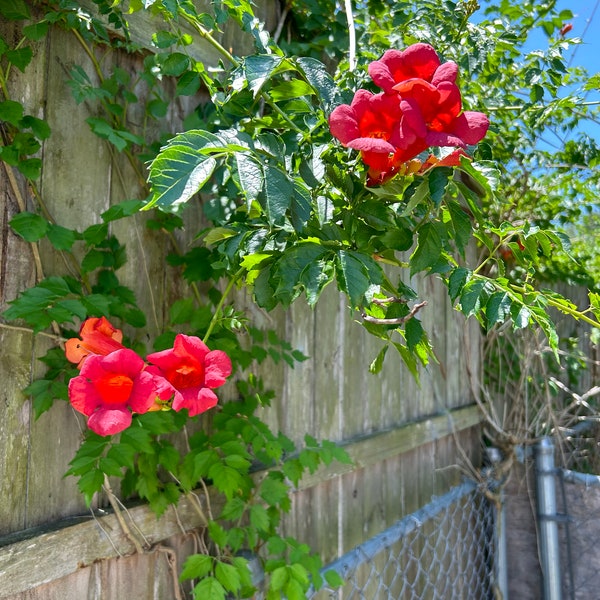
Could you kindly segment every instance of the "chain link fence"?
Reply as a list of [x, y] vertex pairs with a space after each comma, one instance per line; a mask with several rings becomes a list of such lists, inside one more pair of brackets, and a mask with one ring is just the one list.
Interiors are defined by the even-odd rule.
[[385, 531], [365, 542], [326, 567], [322, 571], [335, 570], [346, 581], [343, 587], [333, 590], [327, 588], [310, 592], [307, 597], [312, 600], [388, 600], [446, 600], [451, 597], [467, 600], [491, 600], [494, 596], [496, 577], [496, 508], [475, 483], [468, 481], [437, 498], [416, 512], [403, 518]]

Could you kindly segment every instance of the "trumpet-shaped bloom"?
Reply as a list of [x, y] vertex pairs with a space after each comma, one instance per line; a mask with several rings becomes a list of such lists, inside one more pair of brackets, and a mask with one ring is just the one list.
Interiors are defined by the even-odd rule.
[[216, 405], [218, 400], [216, 394], [211, 390], [224, 384], [232, 369], [231, 361], [225, 352], [217, 350], [212, 351], [197, 337], [178, 334], [175, 339], [173, 348], [148, 355], [147, 360], [160, 369], [160, 373], [165, 380], [160, 389], [160, 398], [164, 400], [172, 393], [173, 397], [172, 408], [177, 411], [186, 408], [190, 416], [194, 416], [208, 410]]
[[384, 92], [377, 94], [358, 89], [351, 104], [338, 106], [332, 113], [329, 120], [331, 132], [344, 146], [360, 150], [362, 159], [369, 168], [367, 183], [371, 185], [383, 183], [396, 174], [405, 174], [419, 171], [420, 160], [415, 160], [423, 151], [432, 146], [464, 148], [481, 140], [485, 135], [489, 126], [488, 118], [482, 113], [469, 111], [463, 112], [461, 94], [456, 82], [459, 67], [453, 62], [441, 63], [433, 46], [418, 42], [403, 51], [389, 50], [378, 60], [369, 64], [369, 73], [374, 81]]
[[371, 179], [387, 178], [396, 172], [399, 166], [413, 158], [427, 147], [425, 141], [414, 136], [409, 139], [401, 135], [400, 128], [402, 113], [398, 96], [380, 93], [375, 95], [366, 90], [358, 90], [351, 104], [337, 106], [329, 117], [330, 132], [345, 146], [361, 151], [362, 161], [371, 168], [369, 174]]
[[69, 399], [75, 409], [88, 417], [88, 427], [101, 436], [117, 434], [127, 428], [132, 423], [132, 413], [146, 413], [153, 404], [156, 396], [156, 386], [154, 376], [144, 370], [145, 366], [144, 360], [132, 350], [124, 348], [114, 351], [107, 355], [89, 354], [85, 360], [79, 376], [73, 378], [69, 383]]
[[80, 338], [72, 338], [68, 340], [65, 345], [66, 358], [71, 362], [76, 363], [80, 369], [87, 356], [91, 354], [98, 355], [106, 355], [117, 350], [125, 348], [122, 343], [123, 334], [120, 330], [115, 328], [111, 324], [105, 317], [97, 318], [93, 317], [84, 321], [80, 329]]

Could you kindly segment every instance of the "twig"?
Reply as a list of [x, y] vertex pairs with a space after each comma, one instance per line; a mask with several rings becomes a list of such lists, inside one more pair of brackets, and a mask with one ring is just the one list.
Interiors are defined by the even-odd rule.
[[144, 550], [140, 543], [131, 531], [124, 518], [122, 512], [115, 495], [111, 487], [107, 476], [105, 475], [103, 486], [115, 515], [123, 532], [126, 537], [134, 546], [138, 554], [143, 554]]
[[414, 317], [417, 312], [427, 305], [427, 301], [423, 301], [423, 302], [415, 304], [408, 314], [402, 317], [386, 319], [387, 318], [379, 318], [373, 317], [364, 313], [362, 315], [363, 320], [367, 322], [376, 324], [385, 325], [400, 325], [405, 323], [409, 320]]

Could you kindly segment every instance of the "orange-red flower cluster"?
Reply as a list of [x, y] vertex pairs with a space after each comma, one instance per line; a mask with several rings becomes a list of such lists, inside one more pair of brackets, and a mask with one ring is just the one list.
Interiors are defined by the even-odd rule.
[[140, 414], [165, 407], [178, 411], [184, 408], [188, 410], [190, 416], [195, 416], [215, 406], [218, 398], [212, 390], [224, 384], [232, 369], [231, 361], [225, 353], [219, 350], [211, 350], [197, 337], [180, 334], [176, 336], [173, 348], [148, 355], [148, 364], [134, 351], [124, 347], [122, 343], [122, 332], [112, 326], [105, 317], [86, 319], [80, 330], [80, 339], [72, 338], [66, 342], [66, 355], [68, 360], [78, 364], [81, 373], [69, 381], [69, 399], [75, 409], [88, 417], [88, 427], [100, 435], [113, 435], [122, 431], [131, 424], [133, 412]]
[[458, 68], [455, 62], [441, 63], [433, 46], [418, 42], [403, 51], [387, 50], [380, 60], [373, 61], [369, 66], [369, 75], [383, 91], [375, 94], [363, 89], [357, 91], [350, 105], [341, 105], [335, 108], [329, 118], [330, 131], [343, 145], [360, 151], [362, 159], [369, 168], [368, 181], [370, 185], [382, 183], [399, 173], [413, 172], [432, 166], [432, 161], [423, 163], [414, 159], [431, 146], [458, 148], [443, 160], [445, 165], [457, 165], [467, 145], [476, 144], [484, 137], [489, 126], [488, 117], [482, 113], [462, 110], [462, 98], [456, 82]]

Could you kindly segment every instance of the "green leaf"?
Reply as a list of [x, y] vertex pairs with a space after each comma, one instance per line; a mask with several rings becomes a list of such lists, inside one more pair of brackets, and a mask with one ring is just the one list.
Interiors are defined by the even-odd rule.
[[466, 248], [471, 238], [472, 230], [472, 224], [470, 218], [462, 208], [458, 202], [452, 200], [447, 202], [448, 207], [454, 232], [454, 238], [456, 246], [461, 255], [464, 257]]
[[7, 100], [0, 103], [0, 121], [4, 121], [18, 127], [23, 116], [24, 111], [23, 106], [19, 103], [11, 100]]
[[251, 507], [250, 512], [250, 522], [253, 527], [260, 531], [268, 531], [270, 526], [270, 521], [268, 513], [266, 509], [260, 505], [256, 504]]
[[219, 490], [225, 494], [227, 498], [231, 498], [238, 490], [242, 484], [242, 477], [239, 471], [220, 462], [217, 462], [210, 467], [208, 474], [209, 478], [213, 480], [213, 485]]
[[49, 227], [49, 223], [39, 215], [28, 212], [21, 212], [14, 216], [9, 223], [12, 229], [25, 240], [29, 242], [36, 242], [46, 235]]
[[294, 189], [292, 183], [285, 172], [278, 168], [267, 164], [264, 169], [264, 193], [261, 197], [261, 204], [265, 210], [268, 221], [271, 225], [282, 224], [287, 210], [294, 195]]
[[206, 577], [199, 582], [194, 588], [193, 592], [195, 600], [225, 600], [227, 593], [225, 589], [217, 579], [213, 577]]
[[269, 90], [270, 97], [276, 102], [278, 102], [283, 100], [296, 99], [302, 96], [307, 96], [314, 95], [315, 92], [312, 86], [303, 80], [294, 79], [294, 80], [287, 81], [276, 86]]
[[193, 197], [210, 178], [217, 164], [216, 160], [207, 154], [201, 153], [208, 150], [223, 149], [224, 145], [220, 138], [208, 132], [199, 130], [192, 130], [176, 136], [161, 151], [151, 164], [149, 179], [152, 186], [152, 195], [149, 203], [145, 206], [146, 210], [156, 205], [163, 210], [176, 211]]
[[487, 294], [486, 290], [487, 286], [487, 282], [481, 279], [474, 279], [465, 284], [461, 293], [459, 301], [461, 306], [461, 310], [465, 316], [469, 316], [478, 312], [485, 304], [487, 298]]
[[252, 55], [245, 58], [244, 63], [244, 71], [249, 88], [252, 92], [255, 98], [264, 85], [273, 74], [284, 58], [280, 56], [269, 54], [267, 55]]
[[38, 41], [45, 37], [48, 31], [49, 25], [47, 22], [39, 22], [23, 27], [23, 35], [28, 39], [32, 41]]
[[325, 579], [330, 587], [341, 587], [345, 582], [341, 575], [337, 572], [333, 570], [328, 570], [323, 574]]
[[31, 17], [29, 9], [24, 0], [0, 0], [0, 14], [10, 20], [19, 20], [28, 19]]
[[135, 200], [129, 200], [118, 203], [112, 206], [101, 214], [102, 219], [106, 223], [119, 219], [130, 216], [138, 212], [144, 205], [143, 201]]
[[377, 374], [381, 372], [383, 366], [384, 360], [388, 350], [389, 346], [385, 345], [379, 352], [377, 356], [371, 363], [369, 366], [369, 371], [373, 374]]
[[303, 57], [296, 60], [296, 63], [301, 70], [308, 82], [317, 92], [325, 112], [330, 113], [334, 106], [341, 104], [341, 99], [339, 89], [335, 82], [329, 73], [326, 66], [319, 60], [309, 57]]
[[263, 188], [264, 176], [261, 165], [251, 155], [244, 153], [236, 153], [235, 158], [240, 185], [246, 199], [247, 206], [249, 211], [253, 201], [257, 200], [258, 197]]
[[456, 267], [452, 272], [449, 278], [448, 283], [449, 295], [453, 303], [460, 294], [470, 275], [470, 271], [463, 267]]
[[[277, 280], [277, 287], [274, 295], [285, 305], [289, 305], [299, 294], [302, 286], [311, 286], [311, 296], [315, 301], [320, 292], [319, 287], [319, 276], [312, 269], [328, 251], [323, 246], [310, 242], [296, 245], [285, 252], [281, 259], [277, 262], [273, 278]], [[317, 285], [317, 290], [312, 286]]]
[[452, 169], [445, 167], [436, 167], [438, 168], [431, 169], [428, 181], [429, 191], [431, 198], [436, 206], [440, 206], [446, 192], [446, 188], [452, 173]]
[[12, 50], [8, 50], [5, 54], [6, 59], [12, 64], [16, 67], [23, 73], [30, 62], [33, 56], [33, 49], [29, 46], [24, 47]]
[[419, 319], [413, 317], [408, 320], [405, 325], [405, 333], [407, 346], [409, 350], [414, 351], [418, 344], [422, 341], [425, 334], [424, 330], [421, 323]]
[[370, 302], [374, 293], [378, 292], [378, 286], [383, 282], [383, 277], [381, 269], [377, 263], [369, 257], [358, 252], [341, 250], [336, 253], [337, 263], [337, 270], [336, 270], [338, 285], [350, 298], [353, 307], [358, 307], [362, 305], [364, 301]]
[[240, 575], [237, 568], [232, 565], [222, 562], [216, 562], [215, 575], [217, 579], [227, 591], [235, 593], [241, 588], [241, 582]]
[[289, 574], [288, 569], [286, 566], [276, 568], [271, 574], [269, 585], [270, 589], [274, 591], [281, 591], [288, 581], [289, 579]]
[[79, 490], [83, 493], [86, 504], [89, 508], [95, 494], [100, 491], [104, 482], [104, 473], [98, 469], [92, 469], [82, 475], [77, 484]]
[[210, 572], [212, 571], [214, 558], [208, 555], [198, 554], [193, 554], [186, 559], [179, 579], [182, 581], [190, 579], [200, 579], [206, 576]]
[[442, 240], [437, 229], [433, 223], [425, 223], [419, 230], [417, 247], [410, 258], [410, 271], [411, 277], [417, 273], [425, 270], [435, 265], [439, 260], [442, 253]]
[[58, 250], [70, 251], [74, 243], [80, 236], [76, 231], [57, 225], [51, 223], [48, 227], [47, 236], [52, 245]]
[[496, 323], [502, 323], [510, 316], [512, 303], [510, 296], [505, 291], [499, 291], [492, 294], [486, 304], [486, 308], [487, 326], [488, 330]]
[[25, 115], [21, 120], [21, 126], [24, 128], [30, 128], [37, 139], [44, 140], [50, 137], [51, 133], [50, 127], [46, 121], [29, 115]]
[[164, 74], [170, 76], [178, 76], [184, 73], [189, 68], [190, 60], [188, 56], [179, 52], [174, 52], [168, 55], [165, 59], [160, 62], [161, 69]]
[[260, 497], [271, 506], [275, 506], [283, 500], [287, 499], [288, 495], [288, 487], [281, 478], [281, 474], [272, 471], [262, 482], [260, 488]]

